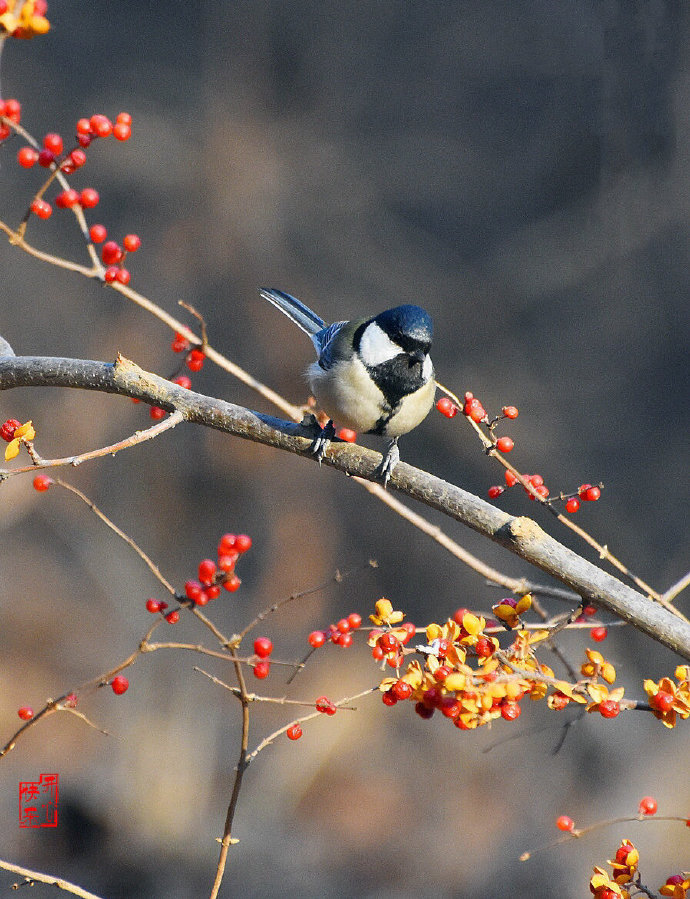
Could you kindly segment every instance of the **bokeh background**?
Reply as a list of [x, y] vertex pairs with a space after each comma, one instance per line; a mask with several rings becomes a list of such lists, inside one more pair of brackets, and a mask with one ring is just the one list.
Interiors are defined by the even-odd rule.
[[[213, 344], [295, 403], [305, 400], [310, 342], [256, 294], [259, 284], [288, 289], [331, 321], [410, 301], [427, 307], [435, 321], [438, 378], [459, 392], [472, 389], [491, 411], [513, 402], [522, 412], [510, 429], [519, 468], [542, 473], [554, 491], [603, 480], [604, 499], [578, 513], [578, 520], [659, 590], [672, 585], [688, 568], [688, 215], [690, 211], [690, 11], [686, 3], [655, 0], [362, 2], [90, 3], [62, 0], [51, 5], [52, 32], [41, 40], [7, 43], [2, 59], [2, 94], [20, 98], [29, 131], [70, 134], [82, 114], [132, 112], [135, 132], [130, 143], [98, 142], [73, 184], [97, 187], [103, 200], [88, 220], [105, 222], [114, 238], [136, 230], [144, 245], [131, 261], [132, 285], [175, 314], [182, 299], [204, 312]], [[463, 734], [437, 718], [424, 723], [405, 704], [386, 710], [375, 696], [310, 727], [297, 745], [281, 739], [248, 770], [223, 896], [583, 896], [594, 864], [604, 864], [624, 836], [640, 845], [645, 882], [654, 887], [690, 864], [687, 828], [663, 824], [614, 826], [518, 863], [521, 852], [552, 843], [556, 815], [568, 813], [580, 824], [635, 812], [640, 796], [653, 793], [663, 814], [690, 814], [687, 725], [672, 732], [642, 713], [577, 721], [558, 752], [563, 718], [530, 706], [517, 723]], [[356, 573], [271, 617], [264, 625], [282, 659], [300, 657], [309, 631], [387, 595], [418, 624], [446, 618], [460, 605], [486, 611], [501, 595], [343, 476], [298, 458], [188, 425], [146, 445], [66, 474], [149, 553], [179, 586], [228, 529], [251, 533], [255, 546], [241, 564], [242, 590], [210, 608], [220, 627], [232, 633], [273, 600], [329, 581], [336, 568]], [[107, 897], [205, 896], [210, 888], [237, 752], [239, 709], [232, 697], [195, 672], [192, 654], [162, 652], [138, 660], [123, 698], [101, 690], [81, 705], [108, 737], [64, 714], [37, 726], [2, 763], [0, 773], [1, 857], [59, 874]], [[7, 740], [18, 724], [15, 710], [77, 686], [129, 654], [150, 624], [144, 599], [161, 591], [138, 559], [71, 496], [57, 490], [38, 496], [25, 476], [1, 486], [0, 734]], [[18, 352], [111, 360], [119, 352], [165, 375], [176, 365], [165, 326], [99, 284], [37, 262], [3, 244], [0, 331]], [[43, 456], [57, 456], [102, 446], [148, 424], [147, 411], [123, 398], [47, 390], [15, 390], [0, 398], [0, 418], [34, 419]], [[402, 444], [403, 458], [483, 496], [500, 477], [464, 423], [434, 415]], [[277, 669], [261, 687], [280, 697], [348, 696], [376, 682], [378, 673], [362, 643], [356, 649], [323, 651], [289, 689]], [[641, 696], [641, 678], [671, 672], [678, 659], [630, 630], [616, 629], [603, 647], [632, 696]], [[19, 830], [16, 785], [50, 770], [61, 774], [60, 826], [54, 830]], [[0, 217], [17, 223], [38, 183], [38, 174], [17, 168], [15, 139], [0, 147]], [[31, 222], [29, 237], [43, 248], [87, 261], [70, 214], [58, 211], [48, 223]], [[273, 408], [209, 364], [193, 380], [197, 390], [271, 413]], [[512, 575], [532, 574], [520, 561], [456, 524], [429, 514], [463, 545]], [[254, 709], [251, 744], [288, 720], [286, 709]], [[538, 511], [513, 492], [499, 502], [516, 515]], [[576, 661], [588, 641], [564, 634], [561, 648]], [[173, 637], [200, 640], [205, 635], [185, 620]], [[230, 677], [227, 666], [201, 660], [206, 669]], [[17, 878], [0, 872], [5, 890]]]

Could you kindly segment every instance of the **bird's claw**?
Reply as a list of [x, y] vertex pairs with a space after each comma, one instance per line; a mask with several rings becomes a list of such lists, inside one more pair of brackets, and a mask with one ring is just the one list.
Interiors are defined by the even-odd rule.
[[382, 481], [384, 489], [386, 490], [388, 482], [395, 467], [400, 460], [400, 456], [397, 438], [394, 438], [389, 444], [380, 464], [375, 471], [375, 475]]
[[310, 450], [316, 457], [320, 465], [331, 441], [335, 436], [335, 429], [332, 420], [330, 420], [324, 427], [320, 428], [311, 445]]

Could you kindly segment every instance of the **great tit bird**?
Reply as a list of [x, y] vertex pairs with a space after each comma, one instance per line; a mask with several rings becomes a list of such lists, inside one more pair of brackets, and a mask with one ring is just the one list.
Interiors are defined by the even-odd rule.
[[306, 370], [310, 387], [320, 407], [330, 416], [330, 420], [313, 442], [312, 449], [320, 461], [335, 432], [334, 422], [357, 431], [392, 438], [378, 471], [385, 487], [399, 458], [398, 438], [421, 423], [432, 407], [435, 393], [434, 368], [429, 354], [432, 338], [432, 322], [428, 313], [416, 305], [403, 305], [387, 310], [372, 318], [337, 322], [329, 325], [299, 300], [280, 290], [261, 287], [260, 293], [311, 337], [318, 359]]

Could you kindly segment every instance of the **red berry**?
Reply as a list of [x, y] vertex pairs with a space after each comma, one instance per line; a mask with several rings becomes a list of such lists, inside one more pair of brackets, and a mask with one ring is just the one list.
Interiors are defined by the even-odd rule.
[[626, 842], [617, 849], [615, 856], [616, 861], [621, 864], [625, 864], [628, 856], [633, 849], [634, 848], [632, 844], [628, 842]]
[[103, 246], [101, 250], [101, 254], [104, 264], [109, 265], [119, 263], [123, 257], [123, 251], [115, 241], [107, 241]]
[[218, 568], [227, 574], [233, 570], [239, 554], [233, 551], [233, 552], [218, 555]]
[[317, 711], [331, 716], [337, 713], [337, 707], [325, 696], [320, 696], [315, 701], [315, 707]]
[[124, 112], [119, 112], [116, 118], [116, 123], [119, 123], [128, 125], [132, 125], [132, 117], [130, 113]]
[[604, 700], [599, 705], [599, 711], [602, 716], [606, 718], [612, 718], [617, 717], [620, 712], [620, 707], [618, 702], [611, 700]]
[[667, 712], [671, 710], [675, 701], [675, 697], [670, 693], [660, 690], [650, 699], [650, 706], [659, 712]]
[[21, 720], [27, 721], [33, 718], [34, 713], [32, 708], [28, 706], [24, 706], [19, 708], [17, 713]]
[[206, 587], [204, 591], [209, 600], [217, 599], [220, 594], [220, 586], [215, 584]]
[[518, 483], [518, 479], [516, 475], [510, 470], [506, 470], [505, 475], [505, 479], [507, 487], [511, 487]]
[[235, 547], [235, 543], [236, 535], [230, 533], [226, 533], [220, 538], [218, 546], [218, 554], [221, 555], [233, 551]]
[[270, 668], [270, 662], [266, 660], [262, 660], [256, 664], [253, 668], [254, 676], [258, 679], [264, 679], [269, 676]]
[[51, 478], [45, 475], [39, 475], [34, 478], [33, 482], [33, 486], [35, 490], [39, 492], [43, 492], [47, 490], [52, 486], [53, 482]]
[[443, 716], [452, 719], [457, 719], [461, 711], [461, 706], [458, 700], [449, 695], [442, 698], [439, 704], [439, 708]]
[[501, 716], [506, 720], [512, 721], [517, 719], [520, 715], [522, 710], [519, 704], [515, 702], [509, 702], [503, 701], [501, 704]]
[[440, 398], [436, 403], [436, 409], [443, 415], [448, 418], [452, 418], [457, 414], [459, 410], [458, 408], [449, 397], [445, 396]]
[[582, 484], [578, 489], [578, 495], [581, 497], [585, 494], [587, 490], [591, 488], [591, 484], [585, 483], [587, 484]]
[[591, 638], [596, 642], [603, 642], [607, 638], [608, 632], [607, 627], [596, 627], [591, 629], [590, 634]]
[[192, 384], [191, 380], [188, 376], [184, 375], [179, 375], [172, 379], [172, 383], [174, 383], [185, 389], [191, 389]]
[[41, 167], [47, 168], [51, 166], [55, 160], [55, 156], [53, 152], [44, 148], [39, 152], [38, 157], [38, 162]]
[[17, 154], [17, 160], [20, 166], [28, 169], [34, 166], [38, 159], [39, 152], [32, 147], [22, 147]]
[[43, 143], [43, 147], [51, 152], [56, 156], [60, 155], [63, 151], [63, 141], [60, 135], [55, 133], [49, 133], [44, 136]]
[[474, 647], [477, 656], [483, 658], [488, 658], [495, 652], [495, 645], [490, 639], [485, 636], [480, 636], [477, 640]]
[[338, 630], [341, 634], [348, 633], [351, 629], [349, 621], [346, 617], [338, 621], [336, 626]]
[[130, 282], [131, 278], [131, 273], [126, 269], [121, 267], [118, 268], [116, 273], [115, 280], [124, 285], [126, 285]]
[[400, 644], [396, 636], [391, 633], [383, 633], [377, 642], [386, 654], [387, 653], [397, 650]]
[[410, 684], [403, 680], [399, 680], [390, 688], [398, 700], [406, 700], [411, 696], [413, 689]]
[[173, 610], [165, 615], [165, 618], [168, 623], [173, 624], [177, 623], [179, 621], [180, 615], [178, 610]]
[[146, 610], [151, 613], [157, 613], [161, 611], [162, 606], [161, 601], [151, 598], [146, 601]]
[[78, 119], [76, 126], [76, 130], [77, 134], [82, 135], [86, 135], [90, 134], [91, 128], [89, 119], [85, 118]]
[[4, 103], [4, 116], [15, 123], [19, 123], [21, 116], [21, 105], [19, 101], [15, 99], [7, 99]]
[[344, 648], [347, 648], [351, 646], [353, 642], [352, 634], [348, 632], [349, 633], [340, 633], [336, 641], [338, 645]]
[[235, 574], [233, 574], [223, 582], [223, 588], [230, 592], [234, 592], [238, 590], [241, 584], [241, 579]]
[[597, 501], [601, 495], [601, 491], [599, 487], [593, 486], [587, 489], [581, 497], [586, 501]]
[[597, 610], [594, 605], [586, 605], [583, 609], [583, 615], [591, 617], [596, 614]]
[[505, 488], [501, 486], [496, 485], [490, 487], [487, 492], [489, 497], [493, 499], [498, 497], [504, 492]]
[[570, 497], [572, 498], [568, 499], [565, 505], [566, 511], [573, 514], [579, 510], [580, 504], [579, 500], [575, 497]]
[[104, 241], [107, 235], [107, 230], [105, 226], [101, 224], [94, 224], [89, 231], [90, 238], [93, 243], [100, 243]]
[[678, 875], [673, 875], [667, 878], [666, 884], [669, 885], [674, 886], [682, 884], [685, 878], [684, 879], [683, 875], [677, 874]]
[[640, 815], [650, 816], [656, 814], [658, 806], [657, 805], [657, 801], [651, 796], [645, 796], [640, 801], [638, 809]]
[[392, 707], [396, 705], [399, 700], [391, 688], [381, 694], [381, 698], [383, 703], [389, 707]]
[[41, 219], [48, 219], [52, 213], [52, 209], [51, 205], [42, 199], [34, 199], [31, 205], [31, 211]]
[[203, 366], [205, 358], [204, 352], [196, 348], [191, 350], [190, 351], [185, 360], [188, 368], [194, 372], [200, 371]]
[[271, 640], [266, 637], [259, 637], [255, 639], [253, 646], [255, 654], [263, 659], [268, 658], [273, 650], [273, 645]]
[[114, 677], [111, 683], [111, 687], [113, 691], [116, 695], [122, 695], [128, 690], [129, 686], [129, 682], [127, 678], [121, 675], [116, 675], [118, 676]]
[[162, 420], [166, 414], [166, 410], [156, 406], [151, 406], [149, 410], [149, 417], [155, 421]]
[[509, 437], [505, 436], [499, 438], [496, 442], [497, 449], [503, 453], [507, 453], [511, 452], [514, 447], [514, 441]]
[[505, 417], [509, 419], [516, 419], [519, 413], [517, 407], [510, 405], [512, 406], [505, 406], [502, 408], [502, 412]]
[[343, 441], [352, 443], [356, 442], [357, 436], [357, 432], [351, 429], [347, 428], [340, 428], [336, 433], [337, 438]]
[[171, 347], [174, 352], [179, 353], [188, 350], [188, 342], [184, 338], [176, 339], [171, 342]]
[[134, 252], [139, 249], [141, 245], [141, 241], [137, 234], [127, 234], [123, 240], [123, 245], [125, 249], [129, 252]]
[[[86, 187], [82, 190], [80, 196], [80, 205], [84, 208], [93, 208], [98, 204], [100, 197], [97, 191], [93, 188]], [[121, 257], [121, 250], [120, 252], [120, 259]]]
[[91, 133], [99, 137], [107, 137], [112, 131], [112, 124], [106, 116], [101, 114], [96, 114], [91, 117], [90, 122], [90, 127]]
[[310, 633], [308, 637], [308, 641], [310, 645], [314, 648], [318, 648], [324, 645], [326, 641], [326, 634], [322, 631], [317, 630]]
[[301, 738], [303, 731], [299, 723], [295, 723], [289, 727], [286, 732], [288, 739], [295, 741]]
[[438, 683], [442, 683], [451, 672], [451, 668], [447, 666], [443, 665], [437, 668], [434, 672], [433, 677]]
[[194, 602], [195, 602], [200, 598], [203, 591], [201, 585], [196, 581], [192, 580], [188, 580], [184, 586], [186, 597]]
[[87, 157], [83, 150], [78, 148], [74, 148], [69, 154], [68, 159], [71, 165], [76, 169], [82, 167], [86, 162]]
[[112, 132], [115, 138], [120, 141], [125, 141], [129, 139], [131, 135], [131, 126], [124, 123], [118, 122], [113, 126]]
[[245, 534], [240, 534], [235, 537], [235, 543], [234, 547], [237, 552], [242, 553], [247, 552], [251, 548], [252, 544], [252, 538]]
[[57, 195], [55, 199], [55, 205], [59, 208], [70, 208], [79, 202], [79, 194], [76, 190], [69, 188]]
[[0, 428], [0, 437], [8, 442], [12, 440], [14, 436], [14, 431], [22, 424], [18, 419], [7, 419]]
[[427, 706], [422, 702], [417, 702], [415, 705], [415, 711], [421, 718], [426, 720], [431, 719], [434, 713], [434, 709]]
[[362, 617], [357, 613], [350, 613], [348, 616], [348, 621], [352, 630], [358, 629], [361, 625], [362, 621]]
[[575, 825], [573, 819], [566, 815], [562, 815], [557, 818], [556, 825], [558, 829], [565, 832], [569, 832], [573, 831]]
[[198, 575], [199, 581], [203, 584], [208, 585], [212, 584], [217, 570], [216, 563], [210, 559], [204, 559], [199, 563], [198, 570]]

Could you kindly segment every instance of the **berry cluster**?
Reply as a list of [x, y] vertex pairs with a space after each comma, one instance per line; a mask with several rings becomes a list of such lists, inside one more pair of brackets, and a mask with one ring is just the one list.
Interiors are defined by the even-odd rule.
[[[208, 558], [201, 561], [198, 566], [198, 580], [187, 580], [184, 587], [184, 594], [176, 597], [181, 604], [203, 607], [218, 597], [222, 587], [229, 592], [236, 592], [242, 583], [235, 571], [235, 566], [238, 559], [252, 547], [252, 540], [249, 535], [226, 533], [220, 539], [217, 549], [217, 561]], [[178, 623], [180, 616], [179, 607], [167, 613], [168, 603], [157, 599], [148, 598], [145, 605], [147, 611], [153, 614], [162, 614], [170, 624]], [[258, 652], [255, 644], [255, 652], [260, 658], [264, 658], [269, 654], [273, 646], [264, 657]]]
[[[398, 676], [384, 678], [379, 686], [384, 704], [391, 706], [402, 700], [414, 701], [417, 714], [428, 720], [437, 710], [461, 729], [474, 729], [500, 717], [510, 722], [521, 715], [520, 701], [526, 696], [533, 700], [546, 698], [548, 707], [558, 712], [571, 703], [582, 704], [589, 713], [597, 712], [605, 718], [615, 718], [625, 708], [648, 709], [668, 727], [674, 727], [678, 718], [690, 719], [690, 666], [678, 666], [675, 672], [677, 684], [669, 678], [643, 682], [650, 705], [624, 699], [624, 687], [608, 690], [616, 677], [615, 667], [596, 650], [585, 649], [586, 658], [581, 667], [582, 679], [573, 684], [556, 678], [552, 669], [538, 660], [535, 649], [550, 633], [546, 630], [526, 630], [520, 616], [531, 608], [531, 597], [527, 595], [519, 599], [505, 598], [493, 606], [493, 613], [508, 631], [516, 629], [512, 645], [502, 648], [497, 638], [485, 631], [490, 625], [483, 617], [460, 608], [444, 625], [433, 623], [425, 628], [426, 643], [409, 649], [406, 645], [417, 628], [403, 621], [404, 613], [394, 609], [389, 600], [380, 598], [370, 619], [375, 626], [370, 632], [368, 641], [374, 657], [396, 669]], [[401, 676], [399, 670], [410, 654], [416, 654]], [[596, 613], [594, 607], [586, 607], [586, 617]]]
[[357, 613], [350, 613], [347, 617], [341, 618], [336, 624], [332, 624], [325, 630], [316, 630], [310, 633], [308, 637], [308, 641], [311, 647], [315, 649], [319, 648], [329, 641], [336, 645], [346, 648], [352, 645], [353, 641], [353, 636], [352, 632], [356, 630], [361, 626], [362, 620], [361, 616]]
[[[491, 452], [495, 450], [505, 454], [510, 453], [515, 447], [513, 439], [508, 436], [495, 437], [494, 430], [499, 422], [505, 419], [514, 420], [520, 415], [517, 407], [511, 405], [502, 407], [501, 415], [490, 419], [481, 401], [470, 392], [466, 392], [462, 408], [448, 396], [441, 397], [436, 403], [437, 410], [447, 418], [452, 418], [460, 411], [477, 425], [481, 424], [485, 426], [488, 432], [489, 441], [487, 449]], [[505, 474], [505, 485], [492, 485], [487, 491], [489, 498], [495, 499], [504, 493], [506, 489], [514, 486], [520, 482], [520, 477], [531, 486], [533, 492], [522, 485], [531, 500], [539, 499], [550, 504], [554, 502], [555, 498], [548, 500], [550, 491], [540, 474], [520, 475], [513, 469], [506, 469]], [[589, 502], [595, 501], [600, 498], [603, 485], [582, 484], [575, 493], [568, 494], [560, 493], [557, 499], [565, 503], [566, 511], [573, 514], [579, 510], [581, 500]]]
[[9, 35], [19, 39], [28, 39], [45, 34], [50, 30], [50, 23], [46, 16], [48, 7], [47, 0], [0, 0], [0, 40]]
[[192, 347], [185, 337], [181, 333], [176, 333], [171, 344], [172, 350], [176, 353], [186, 352], [185, 361], [188, 369], [194, 373], [198, 372], [202, 369], [205, 359], [205, 354], [199, 347]]

